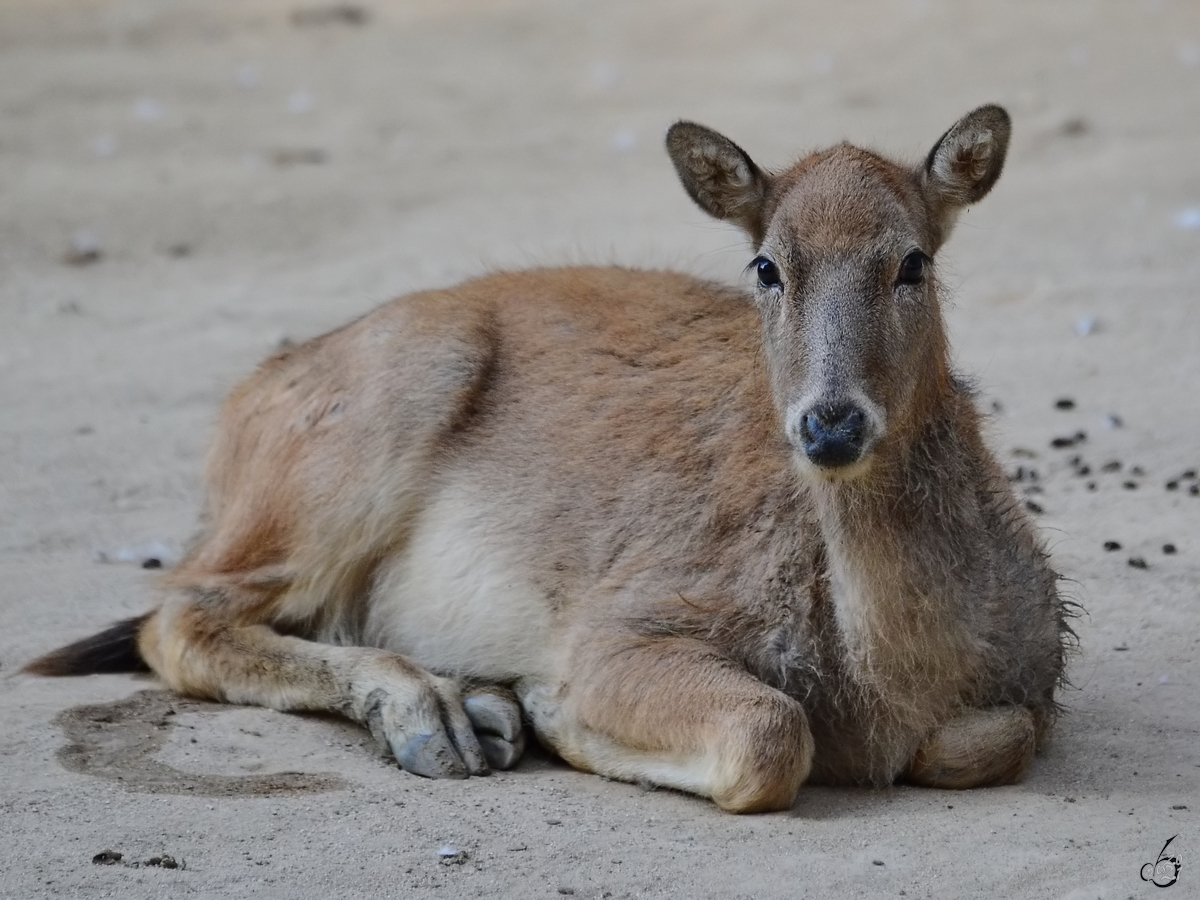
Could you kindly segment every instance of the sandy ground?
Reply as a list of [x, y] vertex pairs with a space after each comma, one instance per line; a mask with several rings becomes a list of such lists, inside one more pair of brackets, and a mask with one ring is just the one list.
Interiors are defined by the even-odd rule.
[[[0, 895], [7, 897], [906, 897], [1200, 898], [1200, 497], [1166, 483], [1200, 462], [1200, 6], [1190, 0], [1043, 3], [924, 0], [857, 2], [367, 2], [365, 22], [278, 0], [5, 0], [0, 5], [0, 762]], [[396, 770], [358, 729], [334, 720], [180, 701], [131, 676], [43, 681], [13, 674], [31, 656], [151, 605], [150, 573], [96, 556], [178, 553], [195, 528], [201, 460], [221, 396], [282, 340], [314, 336], [394, 295], [507, 266], [582, 261], [668, 266], [734, 281], [749, 255], [742, 239], [690, 206], [659, 144], [666, 125], [687, 116], [725, 131], [768, 166], [845, 137], [917, 159], [960, 114], [986, 100], [1007, 104], [1017, 128], [1006, 172], [993, 195], [968, 215], [943, 256], [956, 288], [949, 316], [958, 359], [996, 410], [992, 440], [1008, 466], [1038, 470], [1030, 489], [1073, 597], [1087, 608], [1058, 735], [1023, 785], [965, 793], [809, 789], [790, 814], [737, 818], [693, 797], [602, 781], [535, 754], [516, 771], [462, 783], [424, 781]], [[1173, 834], [1184, 864], [1177, 885], [1160, 892], [1138, 874]], [[1050, 440], [1080, 431], [1086, 441], [1054, 451]], [[103, 850], [124, 854], [114, 866], [91, 862]], [[444, 844], [468, 856], [439, 862]], [[179, 868], [145, 865], [167, 853]]]

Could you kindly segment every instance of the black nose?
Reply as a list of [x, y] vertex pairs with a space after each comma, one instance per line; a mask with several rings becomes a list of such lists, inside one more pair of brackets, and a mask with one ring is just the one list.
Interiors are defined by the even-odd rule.
[[814, 464], [826, 467], [840, 467], [856, 462], [861, 456], [865, 435], [865, 417], [861, 410], [851, 404], [827, 404], [814, 407], [802, 417], [801, 432], [804, 452]]

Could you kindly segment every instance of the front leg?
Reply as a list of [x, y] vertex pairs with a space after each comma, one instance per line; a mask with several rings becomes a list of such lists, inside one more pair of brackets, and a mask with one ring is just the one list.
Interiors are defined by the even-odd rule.
[[1037, 732], [1033, 713], [1021, 706], [969, 710], [939, 727], [923, 741], [909, 767], [906, 777], [916, 784], [929, 787], [959, 789], [1017, 783], [1023, 777], [1034, 756]]
[[767, 685], [710, 646], [691, 638], [642, 636], [624, 629], [586, 629], [568, 644], [569, 671], [557, 686], [529, 683], [518, 685], [518, 694], [539, 738], [575, 767], [620, 780], [650, 783], [710, 797], [724, 810], [742, 813], [790, 809], [811, 768], [814, 745], [805, 712], [796, 700]]
[[285, 711], [315, 711], [339, 713], [368, 728], [383, 747], [389, 748], [403, 769], [423, 776], [459, 778], [488, 773], [489, 767], [510, 768], [519, 760], [523, 746], [521, 712], [514, 696], [501, 687], [480, 687], [465, 694], [457, 680], [439, 677], [397, 654], [373, 648], [328, 645], [280, 634], [265, 624], [239, 624], [233, 613], [252, 609], [248, 591], [231, 582], [206, 593], [204, 602], [187, 599], [186, 590], [155, 612], [142, 627], [138, 641], [142, 657], [171, 688], [183, 694], [226, 702], [263, 706]]

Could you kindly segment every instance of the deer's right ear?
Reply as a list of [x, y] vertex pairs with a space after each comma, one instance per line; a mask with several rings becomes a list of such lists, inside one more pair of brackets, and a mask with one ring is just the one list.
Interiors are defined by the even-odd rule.
[[689, 196], [705, 211], [716, 218], [733, 222], [745, 230], [757, 246], [762, 242], [766, 228], [764, 216], [768, 177], [741, 148], [717, 132], [695, 123], [680, 121], [671, 126], [666, 137], [666, 147], [681, 181]]

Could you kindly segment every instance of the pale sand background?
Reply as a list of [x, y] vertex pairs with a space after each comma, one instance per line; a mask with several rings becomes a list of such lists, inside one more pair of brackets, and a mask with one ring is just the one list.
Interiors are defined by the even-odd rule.
[[[1178, 215], [1200, 205], [1200, 3], [1179, 2], [625, 2], [369, 3], [369, 22], [293, 25], [294, 0], [4, 0], [0, 5], [0, 787], [1, 896], [8, 897], [574, 897], [1200, 897], [1200, 499], [1163, 483], [1200, 461], [1197, 386], [1200, 381], [1200, 231], [1179, 226]], [[200, 464], [218, 401], [283, 338], [309, 338], [405, 290], [447, 284], [495, 267], [584, 260], [673, 267], [733, 280], [749, 257], [741, 238], [691, 207], [659, 144], [670, 121], [691, 117], [728, 133], [767, 166], [845, 137], [917, 160], [956, 117], [987, 100], [1006, 104], [1017, 129], [1006, 172], [993, 195], [968, 215], [942, 258], [956, 287], [950, 317], [959, 362], [977, 376], [984, 402], [1001, 401], [993, 439], [1007, 464], [1036, 467], [1055, 560], [1088, 612], [1057, 738], [1021, 786], [959, 794], [912, 789], [806, 791], [791, 815], [735, 818], [687, 796], [606, 782], [537, 757], [515, 772], [458, 784], [414, 779], [378, 757], [362, 732], [335, 721], [242, 709], [148, 700], [54, 722], [64, 709], [121, 700], [154, 684], [122, 676], [52, 681], [11, 675], [30, 656], [149, 607], [150, 576], [133, 565], [101, 565], [92, 555], [160, 540], [178, 551], [194, 529]], [[1160, 893], [1137, 874], [1174, 833], [1184, 864], [1178, 885]], [[91, 856], [110, 847], [137, 862], [165, 852], [187, 862], [185, 870], [92, 865]], [[104, 255], [90, 266], [62, 262], [78, 231], [92, 232]], [[1093, 468], [1116, 458], [1126, 471], [1098, 474], [1091, 494], [1065, 461], [1076, 452]], [[1049, 439], [1083, 429], [1090, 438], [1075, 450], [1050, 451]], [[438, 865], [443, 843], [469, 851], [465, 865]], [[337, 774], [323, 779], [262, 777], [286, 771]], [[1094, 334], [1076, 336], [1081, 318], [1097, 320]]]

